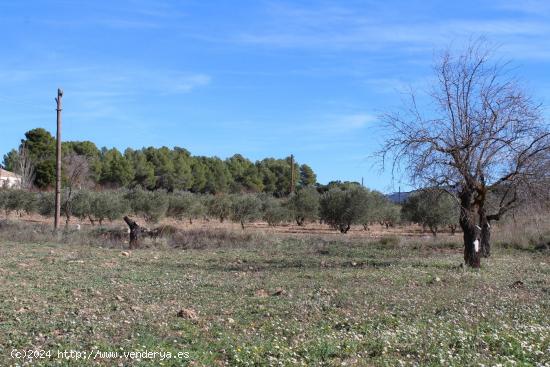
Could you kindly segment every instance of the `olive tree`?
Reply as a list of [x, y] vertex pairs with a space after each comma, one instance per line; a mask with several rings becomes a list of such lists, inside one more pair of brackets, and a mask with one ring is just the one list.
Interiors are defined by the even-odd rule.
[[387, 229], [394, 226], [401, 221], [401, 206], [392, 202], [389, 200], [385, 200], [380, 212], [380, 224], [385, 226]]
[[437, 190], [429, 189], [420, 191], [408, 197], [403, 205], [402, 210], [403, 216], [409, 221], [420, 224], [425, 228], [429, 228], [435, 237], [441, 227], [448, 226], [453, 230], [453, 226], [458, 222], [459, 212], [457, 202], [448, 194], [442, 190]]
[[148, 191], [140, 189], [136, 189], [127, 193], [126, 197], [130, 204], [132, 210], [135, 214], [143, 217], [147, 222], [156, 223], [166, 215], [169, 205], [168, 196], [164, 190]]
[[367, 211], [368, 192], [361, 187], [344, 190], [337, 188], [333, 188], [322, 195], [320, 201], [320, 216], [323, 221], [343, 233], [347, 233], [353, 224], [360, 223], [365, 216]]
[[360, 221], [363, 226], [364, 230], [368, 230], [370, 224], [375, 223], [379, 223], [387, 227], [391, 226], [399, 220], [399, 216], [395, 214], [394, 204], [389, 201], [383, 194], [377, 191], [369, 191], [365, 189], [367, 193], [366, 208], [363, 216]]
[[[93, 225], [96, 220], [101, 226], [105, 219], [111, 221], [122, 218], [130, 209], [130, 204], [126, 198], [126, 194], [122, 191], [101, 191], [92, 193], [90, 204], [90, 214], [89, 218]], [[145, 212], [138, 212], [144, 216], [146, 220], [151, 221], [155, 219], [157, 214], [154, 210], [148, 211], [150, 207], [139, 207]], [[132, 206], [132, 210], [134, 210], [134, 206]]]
[[236, 196], [232, 202], [232, 220], [240, 223], [243, 230], [245, 229], [245, 223], [261, 218], [261, 211], [262, 203], [260, 199], [256, 196], [252, 194], [244, 194]]
[[36, 210], [37, 204], [37, 200], [35, 194], [26, 190], [18, 189], [6, 189], [2, 191], [0, 200], [2, 209], [4, 209], [7, 216], [10, 212], [15, 212], [20, 216], [24, 213], [30, 214]]
[[319, 195], [315, 187], [311, 186], [307, 186], [299, 190], [291, 195], [288, 202], [288, 207], [292, 214], [294, 219], [299, 226], [301, 226], [308, 220], [312, 221], [318, 219], [319, 203]]
[[71, 206], [72, 214], [81, 220], [89, 219], [92, 215], [91, 209], [92, 195], [88, 190], [83, 189], [76, 192], [73, 196]]
[[[522, 195], [548, 178], [548, 162], [550, 158], [550, 132], [542, 117], [540, 106], [524, 92], [518, 82], [507, 72], [505, 64], [492, 61], [492, 53], [483, 41], [473, 43], [460, 53], [444, 52], [434, 68], [436, 78], [430, 96], [434, 109], [422, 111], [416, 95], [411, 91], [410, 102], [403, 112], [385, 114], [384, 120], [391, 134], [380, 151], [383, 163], [386, 159], [392, 160], [394, 169], [405, 168], [413, 184], [422, 187], [433, 187], [445, 190], [456, 199], [460, 206], [459, 221], [463, 234], [465, 264], [472, 267], [480, 267], [480, 256], [490, 256], [490, 222], [498, 220], [508, 211], [518, 205]], [[490, 194], [497, 196], [495, 211], [488, 212], [487, 199]]]
[[268, 194], [266, 194], [261, 198], [262, 204], [261, 210], [262, 214], [262, 219], [266, 221], [269, 226], [275, 226], [284, 222], [287, 222], [292, 216], [289, 210], [285, 204], [282, 199], [278, 199]]
[[224, 194], [225, 195], [215, 195], [210, 197], [207, 201], [207, 212], [210, 217], [217, 218], [222, 224], [225, 219], [229, 217], [231, 213], [231, 207], [232, 203], [230, 197]]
[[206, 208], [202, 198], [198, 195], [182, 191], [180, 192], [175, 192], [169, 196], [168, 215], [174, 218], [179, 219], [187, 218], [190, 224], [192, 224], [193, 219], [198, 219], [206, 214]]

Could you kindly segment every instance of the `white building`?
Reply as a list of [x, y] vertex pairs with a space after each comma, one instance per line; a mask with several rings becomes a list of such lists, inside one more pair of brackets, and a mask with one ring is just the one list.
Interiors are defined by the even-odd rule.
[[19, 187], [21, 184], [21, 177], [18, 175], [12, 172], [0, 168], [0, 187], [8, 187], [6, 188]]

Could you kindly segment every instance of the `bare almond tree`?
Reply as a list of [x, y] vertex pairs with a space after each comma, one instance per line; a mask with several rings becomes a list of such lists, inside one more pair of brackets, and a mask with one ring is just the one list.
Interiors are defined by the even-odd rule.
[[491, 61], [492, 53], [484, 41], [475, 41], [458, 55], [445, 51], [434, 67], [436, 81], [429, 96], [433, 106], [426, 115], [421, 112], [415, 92], [410, 92], [410, 102], [402, 112], [386, 114], [384, 120], [391, 133], [380, 152], [383, 161], [392, 160], [394, 171], [404, 167], [415, 186], [441, 188], [452, 194], [460, 205], [460, 215], [459, 222], [463, 232], [465, 263], [472, 267], [480, 267], [480, 256], [490, 256], [491, 222], [499, 219], [532, 193], [548, 182], [548, 164], [550, 157], [550, 130], [541, 117], [541, 108], [522, 89], [517, 81], [506, 71], [507, 65]]
[[20, 189], [30, 190], [33, 186], [35, 175], [35, 169], [34, 165], [27, 148], [23, 143], [19, 148], [18, 155], [16, 163], [16, 172], [20, 177]]

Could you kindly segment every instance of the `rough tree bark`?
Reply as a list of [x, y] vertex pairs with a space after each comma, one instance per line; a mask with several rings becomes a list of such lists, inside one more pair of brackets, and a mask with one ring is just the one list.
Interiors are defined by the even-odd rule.
[[[464, 258], [465, 264], [473, 268], [480, 268], [480, 254], [481, 256], [478, 232], [475, 222], [471, 201], [472, 193], [468, 191], [463, 191], [460, 196], [461, 204], [461, 208], [459, 222], [463, 231], [464, 247]], [[477, 240], [477, 246], [475, 245]]]

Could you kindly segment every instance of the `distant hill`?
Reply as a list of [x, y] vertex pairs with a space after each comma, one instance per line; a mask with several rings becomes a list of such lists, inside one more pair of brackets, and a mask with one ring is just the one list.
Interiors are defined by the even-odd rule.
[[414, 191], [411, 191], [407, 192], [396, 192], [389, 194], [385, 196], [392, 202], [396, 204], [401, 204], [407, 200], [410, 195], [414, 193]]

